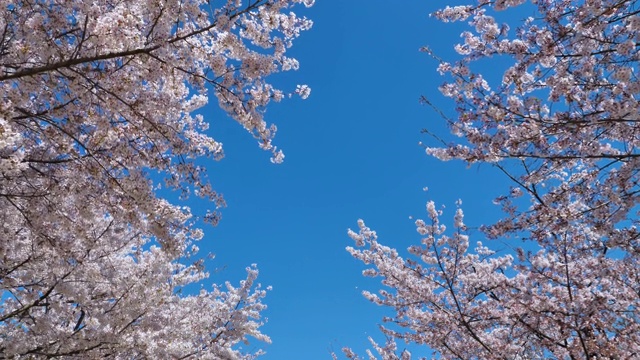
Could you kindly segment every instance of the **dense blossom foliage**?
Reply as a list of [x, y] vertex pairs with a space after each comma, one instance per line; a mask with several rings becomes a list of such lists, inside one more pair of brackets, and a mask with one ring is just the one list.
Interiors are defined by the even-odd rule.
[[[448, 7], [434, 14], [441, 21], [467, 21], [471, 28], [462, 34], [462, 43], [455, 47], [461, 59], [455, 63], [440, 62], [439, 71], [450, 79], [440, 89], [457, 103], [457, 116], [449, 125], [460, 141], [427, 147], [427, 153], [443, 160], [458, 159], [470, 163], [491, 163], [513, 180], [513, 187], [497, 200], [505, 212], [504, 219], [483, 229], [487, 239], [500, 238], [515, 250], [495, 253], [480, 242], [472, 247], [459, 209], [455, 214], [453, 231], [448, 232], [439, 220], [440, 212], [432, 202], [427, 205], [428, 219], [416, 222], [422, 245], [411, 247], [405, 259], [393, 249], [378, 243], [375, 233], [361, 222], [359, 231], [349, 233], [358, 247], [349, 249], [353, 256], [372, 266], [364, 275], [381, 277], [389, 289], [364, 295], [375, 303], [396, 309], [396, 316], [385, 320], [395, 324], [383, 330], [389, 338], [425, 345], [449, 359], [521, 359], [544, 358], [571, 359], [628, 359], [640, 357], [640, 246], [638, 224], [640, 169], [640, 81], [639, 72], [640, 8], [636, 0], [535, 0], [478, 0], [476, 4]], [[492, 84], [490, 72], [479, 73], [488, 58], [500, 59], [492, 64], [506, 64], [500, 83]], [[514, 29], [497, 21], [505, 9], [506, 18], [532, 14]], [[393, 344], [378, 350], [384, 359], [397, 358]]]
[[[265, 80], [270, 73], [298, 69], [298, 61], [285, 55], [293, 40], [312, 23], [289, 10], [295, 3], [311, 6], [314, 0], [239, 0], [217, 1], [196, 0], [82, 1], [0, 1], [0, 7], [0, 235], [0, 358], [43, 357], [182, 359], [192, 357], [214, 359], [253, 358], [258, 353], [241, 348], [249, 336], [262, 341], [270, 340], [260, 332], [263, 291], [255, 281], [258, 271], [252, 266], [239, 286], [228, 284], [188, 296], [179, 294], [182, 288], [208, 277], [201, 263], [195, 260], [195, 242], [202, 237], [188, 208], [173, 205], [155, 194], [159, 183], [150, 181], [150, 173], [165, 187], [212, 200], [214, 209], [224, 201], [211, 187], [202, 168], [193, 163], [197, 157], [221, 158], [222, 144], [205, 134], [207, 122], [195, 112], [213, 95], [220, 107], [252, 134], [263, 148], [273, 153], [273, 162], [281, 162], [283, 155], [272, 143], [276, 127], [267, 125], [262, 116], [269, 101], [279, 101], [286, 95]], [[303, 97], [309, 96], [309, 87], [300, 84], [294, 92]], [[219, 218], [215, 210], [204, 217], [214, 224]]]

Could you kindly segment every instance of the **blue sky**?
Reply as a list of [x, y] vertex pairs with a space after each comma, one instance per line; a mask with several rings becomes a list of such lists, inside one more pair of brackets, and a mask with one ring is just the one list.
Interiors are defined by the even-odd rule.
[[[351, 242], [345, 231], [361, 218], [379, 233], [381, 242], [403, 250], [420, 239], [409, 216], [422, 217], [426, 200], [431, 199], [447, 207], [446, 216], [452, 218], [456, 199], [462, 199], [468, 225], [472, 227], [495, 220], [500, 212], [491, 200], [507, 188], [506, 179], [488, 165], [468, 168], [460, 162], [443, 163], [428, 157], [418, 143], [432, 140], [419, 132], [425, 128], [443, 135], [449, 132], [435, 112], [419, 103], [418, 98], [424, 94], [446, 112], [452, 114], [453, 104], [438, 93], [437, 88], [444, 80], [435, 71], [437, 63], [418, 49], [428, 44], [440, 57], [453, 58], [452, 47], [458, 40], [462, 25], [439, 23], [428, 14], [452, 1], [382, 0], [358, 1], [319, 0], [312, 9], [295, 9], [314, 20], [314, 27], [300, 38], [290, 53], [302, 63], [299, 71], [276, 76], [275, 81], [291, 91], [297, 83], [305, 83], [313, 87], [309, 100], [290, 99], [269, 108], [266, 118], [279, 126], [275, 144], [286, 152], [283, 165], [270, 164], [269, 157], [239, 125], [226, 118], [212, 105], [203, 112], [210, 122], [212, 135], [224, 144], [226, 156], [222, 161], [207, 165], [215, 188], [224, 194], [229, 206], [222, 210], [222, 221], [217, 228], [205, 228], [206, 239], [199, 245], [203, 252], [214, 252], [217, 258], [207, 264], [214, 282], [239, 281], [249, 263], [257, 263], [260, 270], [260, 283], [274, 287], [266, 298], [268, 323], [263, 329], [273, 340], [273, 345], [251, 343], [268, 351], [264, 359], [330, 359], [330, 351], [349, 345], [361, 354], [368, 344], [367, 335], [383, 341], [377, 329], [383, 315], [391, 313], [368, 302], [361, 295], [362, 289], [377, 290], [379, 281], [361, 277], [363, 267], [344, 250]], [[472, 240], [483, 240], [477, 232], [471, 232]]]

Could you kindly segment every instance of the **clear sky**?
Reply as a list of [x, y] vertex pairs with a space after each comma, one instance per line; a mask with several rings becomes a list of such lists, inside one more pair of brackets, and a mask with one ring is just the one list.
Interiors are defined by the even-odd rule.
[[[275, 143], [286, 152], [283, 165], [270, 164], [269, 157], [239, 125], [229, 120], [212, 105], [203, 112], [211, 124], [211, 134], [224, 144], [226, 156], [222, 161], [208, 165], [214, 188], [223, 193], [228, 203], [218, 228], [205, 227], [205, 240], [199, 244], [203, 252], [215, 252], [216, 259], [207, 263], [214, 282], [238, 281], [249, 264], [257, 263], [260, 270], [260, 283], [273, 286], [266, 299], [268, 324], [262, 329], [274, 340], [272, 345], [251, 343], [266, 350], [265, 360], [296, 359], [330, 359], [330, 351], [349, 345], [361, 354], [367, 346], [367, 335], [383, 341], [377, 327], [383, 315], [391, 313], [368, 302], [360, 295], [363, 289], [377, 290], [379, 281], [361, 277], [363, 267], [343, 249], [353, 243], [345, 231], [361, 218], [379, 234], [381, 242], [403, 250], [420, 239], [409, 216], [422, 217], [426, 200], [431, 199], [448, 208], [444, 215], [452, 218], [456, 199], [462, 199], [468, 225], [472, 227], [497, 219], [499, 209], [490, 201], [508, 186], [504, 178], [488, 165], [468, 168], [460, 162], [443, 163], [428, 157], [418, 143], [432, 141], [420, 132], [423, 127], [444, 135], [449, 133], [436, 113], [418, 102], [420, 95], [427, 96], [447, 113], [452, 114], [453, 104], [438, 93], [437, 88], [444, 80], [435, 72], [436, 62], [418, 49], [426, 44], [443, 58], [453, 58], [452, 47], [460, 38], [461, 25], [440, 23], [428, 16], [432, 11], [453, 2], [436, 0], [366, 1], [318, 0], [313, 8], [296, 10], [315, 20], [314, 28], [300, 38], [290, 53], [302, 63], [299, 71], [275, 77], [276, 82], [293, 90], [296, 83], [306, 83], [313, 89], [308, 100], [290, 99], [269, 108], [266, 118], [279, 126]], [[472, 241], [485, 239], [472, 230]]]

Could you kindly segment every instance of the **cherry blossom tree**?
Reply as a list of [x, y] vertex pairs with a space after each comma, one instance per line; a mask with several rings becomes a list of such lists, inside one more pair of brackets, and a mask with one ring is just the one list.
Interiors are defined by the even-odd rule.
[[[188, 208], [172, 204], [157, 195], [158, 186], [179, 191], [185, 199], [190, 194], [212, 200], [212, 211], [202, 216], [214, 225], [219, 218], [215, 210], [224, 201], [210, 186], [204, 169], [194, 162], [200, 158], [220, 159], [223, 155], [221, 144], [207, 134], [207, 121], [195, 112], [206, 104], [210, 97], [257, 140], [260, 146], [273, 154], [272, 161], [282, 162], [283, 154], [272, 142], [276, 128], [267, 124], [262, 116], [269, 102], [282, 100], [286, 94], [266, 81], [271, 73], [298, 69], [298, 61], [285, 55], [293, 40], [312, 23], [290, 11], [296, 5], [312, 6], [313, 0], [233, 0], [213, 2], [208, 0], [64, 1], [0, 1], [0, 237], [0, 358], [63, 358], [250, 359], [262, 352], [241, 348], [250, 337], [264, 342], [270, 339], [260, 332], [263, 291], [256, 282], [257, 269], [251, 265], [246, 279], [236, 286], [228, 284], [190, 295], [180, 294], [185, 285], [197, 284], [209, 275], [197, 259], [195, 242], [203, 236]], [[293, 91], [306, 98], [309, 88], [301, 84]]]
[[[446, 142], [434, 135], [435, 143], [426, 148], [427, 153], [443, 160], [457, 159], [469, 163], [490, 163], [509, 177], [513, 186], [497, 199], [505, 214], [502, 220], [483, 228], [483, 238], [499, 239], [513, 251], [474, 239], [471, 245], [460, 207], [453, 216], [453, 228], [449, 231], [440, 221], [442, 212], [432, 201], [427, 204], [427, 219], [415, 221], [421, 244], [410, 247], [406, 256], [378, 242], [376, 234], [361, 221], [358, 231], [349, 231], [357, 246], [348, 250], [355, 257], [371, 267], [363, 274], [381, 278], [385, 288], [377, 293], [365, 292], [365, 297], [375, 303], [392, 308], [395, 313], [383, 328], [389, 342], [375, 348], [383, 359], [409, 358], [409, 353], [397, 354], [395, 340], [425, 345], [446, 359], [631, 359], [640, 357], [640, 234], [638, 230], [640, 162], [640, 83], [639, 72], [640, 8], [636, 0], [533, 0], [480, 0], [471, 5], [448, 7], [433, 14], [442, 21], [467, 21], [471, 28], [462, 33], [462, 42], [455, 47], [461, 59], [453, 64], [441, 61], [438, 69], [447, 79], [440, 92], [455, 100], [457, 116], [448, 123], [458, 141]], [[480, 61], [499, 57], [506, 65], [500, 83], [493, 84]], [[533, 15], [512, 29], [496, 20], [504, 10], [508, 19], [516, 6]], [[358, 358], [349, 349], [348, 358]]]

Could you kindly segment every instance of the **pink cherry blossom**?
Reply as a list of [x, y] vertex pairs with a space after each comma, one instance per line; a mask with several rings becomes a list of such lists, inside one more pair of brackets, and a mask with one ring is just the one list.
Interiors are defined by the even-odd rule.
[[[544, 0], [530, 2], [478, 0], [474, 5], [458, 6], [434, 13], [442, 21], [468, 21], [470, 26], [455, 49], [461, 57], [456, 63], [441, 63], [438, 69], [447, 79], [441, 92], [456, 102], [457, 116], [450, 124], [452, 133], [462, 138], [461, 142], [449, 144], [435, 141], [426, 148], [427, 153], [442, 160], [458, 159], [468, 163], [489, 162], [515, 184], [496, 201], [504, 211], [503, 219], [484, 228], [479, 238], [500, 239], [514, 251], [491, 252], [490, 240], [471, 248], [460, 209], [454, 215], [454, 228], [446, 231], [433, 202], [427, 205], [428, 219], [415, 221], [421, 243], [409, 248], [406, 256], [378, 242], [375, 232], [359, 221], [359, 231], [349, 231], [357, 246], [347, 250], [369, 267], [364, 274], [380, 278], [385, 288], [377, 293], [364, 292], [366, 299], [394, 310], [383, 330], [390, 344], [377, 353], [384, 359], [400, 358], [393, 343], [397, 340], [427, 346], [446, 359], [630, 359], [640, 357], [640, 278], [638, 272], [640, 253], [638, 209], [640, 202], [640, 147], [638, 65], [640, 54], [637, 44], [640, 19], [637, 1], [590, 0], [586, 1]], [[510, 60], [499, 83], [480, 82], [482, 67], [475, 61], [497, 56]], [[498, 24], [494, 12], [522, 5], [535, 14], [521, 23]], [[358, 358], [350, 349], [346, 357]]]
[[[281, 101], [285, 95], [268, 82], [269, 74], [297, 69], [300, 64], [286, 53], [300, 33], [310, 28], [313, 22], [292, 12], [296, 5], [312, 6], [313, 0], [239, 0], [215, 2], [201, 0], [59, 1], [16, 2], [0, 0], [0, 243], [0, 352], [3, 358], [49, 358], [250, 359], [261, 353], [258, 347], [242, 345], [250, 340], [270, 341], [261, 331], [264, 291], [256, 281], [257, 267], [247, 267], [247, 278], [236, 285], [228, 283], [187, 296], [179, 294], [182, 287], [202, 281], [209, 275], [195, 256], [202, 231], [196, 228], [190, 209], [169, 203], [155, 194], [158, 184], [149, 179], [165, 178], [162, 186], [211, 200], [212, 209], [203, 218], [215, 224], [220, 217], [215, 210], [225, 202], [209, 183], [204, 168], [194, 163], [197, 158], [221, 159], [223, 146], [205, 132], [209, 120], [195, 113], [212, 98], [279, 162], [285, 156], [272, 142], [276, 129], [263, 119], [264, 108], [272, 101]], [[296, 90], [303, 97], [310, 93], [306, 86]]]

